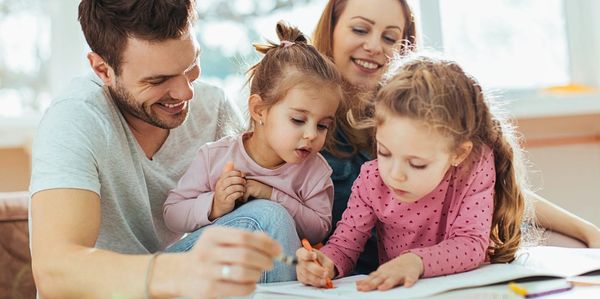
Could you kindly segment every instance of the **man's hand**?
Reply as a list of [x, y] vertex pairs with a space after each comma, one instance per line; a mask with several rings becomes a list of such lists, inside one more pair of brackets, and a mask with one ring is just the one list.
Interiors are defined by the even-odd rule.
[[182, 275], [175, 279], [179, 285], [175, 288], [181, 290], [183, 296], [187, 298], [217, 298], [248, 295], [254, 290], [262, 272], [272, 269], [274, 258], [281, 253], [281, 246], [266, 234], [262, 232], [251, 232], [233, 228], [223, 227], [210, 227], [202, 234], [193, 248], [188, 252], [184, 253], [185, 259], [182, 266], [177, 268]]
[[226, 163], [223, 171], [216, 184], [212, 207], [209, 219], [211, 221], [224, 215], [230, 212], [234, 209], [236, 201], [237, 200], [244, 197], [246, 180], [242, 172], [234, 170], [234, 163], [230, 161]]
[[413, 253], [409, 252], [401, 255], [379, 266], [377, 270], [373, 272], [366, 278], [356, 282], [357, 288], [360, 291], [381, 290], [379, 291], [387, 290], [402, 284], [406, 287], [410, 287], [415, 284], [423, 272], [423, 263], [421, 257]]

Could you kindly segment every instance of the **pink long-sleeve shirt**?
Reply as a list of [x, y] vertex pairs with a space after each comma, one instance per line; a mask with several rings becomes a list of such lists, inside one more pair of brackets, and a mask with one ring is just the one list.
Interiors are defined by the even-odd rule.
[[362, 166], [360, 175], [354, 183], [348, 205], [332, 236], [321, 251], [333, 261], [340, 277], [347, 275], [353, 268], [374, 225], [377, 231], [379, 260], [380, 265], [407, 252], [412, 252], [422, 258], [424, 269], [423, 277], [429, 277], [462, 272], [475, 268], [484, 263], [486, 256], [486, 250], [490, 244], [490, 234], [493, 211], [493, 201], [495, 177], [494, 157], [492, 152], [487, 146], [478, 154], [474, 153], [458, 167], [451, 167], [441, 182], [431, 193], [412, 203], [402, 203], [394, 199], [394, 194], [385, 186], [379, 174], [377, 160], [369, 161]]
[[212, 223], [208, 218], [212, 208], [214, 192], [216, 183], [228, 161], [233, 161], [235, 169], [244, 173], [246, 178], [258, 181], [273, 187], [272, 194], [270, 200], [280, 203], [288, 211], [295, 221], [297, 231], [300, 238], [306, 238], [313, 243], [317, 243], [323, 240], [331, 228], [331, 216], [333, 196], [333, 185], [330, 178], [332, 170], [324, 158], [319, 154], [311, 156], [301, 163], [295, 164], [286, 163], [275, 169], [268, 169], [259, 165], [249, 156], [244, 147], [242, 135], [226, 137], [218, 141], [202, 146], [188, 169], [179, 181], [177, 187], [170, 191], [163, 207], [164, 220], [169, 229], [176, 232], [190, 232]]

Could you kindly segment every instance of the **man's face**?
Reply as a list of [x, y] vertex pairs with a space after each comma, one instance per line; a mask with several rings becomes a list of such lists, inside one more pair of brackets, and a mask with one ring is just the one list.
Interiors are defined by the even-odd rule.
[[191, 83], [200, 76], [199, 57], [199, 49], [192, 35], [188, 33], [180, 38], [157, 42], [153, 42], [129, 37], [123, 56], [120, 75], [115, 78], [108, 87], [112, 97], [127, 120], [130, 124], [143, 122], [164, 129], [172, 129], [181, 125], [186, 118], [189, 110], [188, 102], [193, 98], [193, 87]]

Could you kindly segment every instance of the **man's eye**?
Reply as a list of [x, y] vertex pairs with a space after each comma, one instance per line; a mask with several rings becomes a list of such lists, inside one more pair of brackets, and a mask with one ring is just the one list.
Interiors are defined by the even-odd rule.
[[159, 85], [165, 82], [165, 80], [160, 80], [158, 81], [149, 81], [148, 83], [154, 86]]

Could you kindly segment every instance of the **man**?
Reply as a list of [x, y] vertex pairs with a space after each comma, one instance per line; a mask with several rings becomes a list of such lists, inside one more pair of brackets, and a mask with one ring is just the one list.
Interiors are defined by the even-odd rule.
[[[39, 294], [45, 298], [101, 298], [178, 297], [200, 298], [245, 295], [252, 292], [263, 271], [273, 267], [272, 259], [282, 251], [281, 246], [265, 234], [220, 227], [207, 229], [201, 234], [194, 234], [196, 244], [189, 252], [154, 255], [182, 237], [166, 229], [162, 217], [162, 206], [169, 189], [173, 188], [202, 144], [215, 140], [239, 127], [239, 114], [218, 88], [194, 81], [200, 76], [199, 51], [193, 35], [194, 0], [119, 1], [83, 0], [79, 6], [79, 18], [83, 32], [92, 51], [87, 57], [95, 75], [74, 81], [66, 93], [54, 100], [40, 123], [33, 149], [30, 228], [33, 271]], [[270, 234], [276, 236], [274, 223], [291, 218], [280, 206], [282, 217], [260, 225]], [[290, 253], [295, 249], [282, 248]]]

